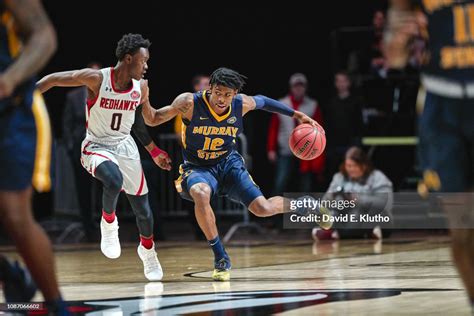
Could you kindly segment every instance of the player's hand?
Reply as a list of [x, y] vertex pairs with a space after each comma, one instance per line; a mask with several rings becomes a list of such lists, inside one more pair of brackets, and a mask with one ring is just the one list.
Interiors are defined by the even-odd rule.
[[163, 151], [162, 153], [155, 157], [153, 159], [156, 165], [158, 165], [161, 169], [169, 171], [171, 170], [171, 162], [172, 162], [167, 153]]
[[11, 96], [13, 92], [15, 87], [13, 82], [7, 78], [2, 74], [0, 74], [0, 99], [2, 99]]
[[294, 118], [297, 119], [300, 124], [305, 124], [303, 123], [309, 124], [323, 132], [325, 132], [322, 126], [319, 124], [314, 120], [307, 115], [299, 111], [295, 111]]

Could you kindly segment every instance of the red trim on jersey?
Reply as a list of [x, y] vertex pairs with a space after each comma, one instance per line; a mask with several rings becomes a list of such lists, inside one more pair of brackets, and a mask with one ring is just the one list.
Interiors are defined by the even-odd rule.
[[88, 155], [96, 155], [100, 157], [102, 157], [108, 160], [112, 160], [110, 158], [104, 155], [92, 152], [89, 152], [85, 150], [84, 149], [83, 154]]
[[86, 124], [85, 123], [86, 129], [88, 129], [88, 121], [90, 117], [90, 113], [91, 109], [95, 103], [96, 103], [100, 93], [100, 91], [94, 99], [87, 99], [86, 104], [87, 109], [87, 113]]
[[99, 96], [100, 93], [100, 91], [94, 99], [87, 99], [87, 103], [86, 101], [88, 109], [90, 110], [96, 102]]
[[143, 189], [144, 183], [144, 173], [142, 168], [142, 175], [140, 185], [138, 190], [136, 194], [136, 196], [140, 196]]
[[108, 160], [112, 160], [110, 158], [104, 155], [98, 153], [90, 152], [86, 150], [87, 146], [90, 146], [88, 145], [92, 142], [88, 142], [84, 147], [83, 152], [82, 150], [83, 154], [88, 155], [96, 155], [100, 157], [102, 157]]
[[126, 93], [130, 92], [133, 88], [133, 80], [132, 78], [132, 83], [131, 87], [127, 90], [121, 91], [116, 89], [114, 85], [113, 75], [114, 73], [114, 67], [111, 67], [111, 72], [110, 70], [111, 76], [111, 85], [114, 92], [119, 93]]

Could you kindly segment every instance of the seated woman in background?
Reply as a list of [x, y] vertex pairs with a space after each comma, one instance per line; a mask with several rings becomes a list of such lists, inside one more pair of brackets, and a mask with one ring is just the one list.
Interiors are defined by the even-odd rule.
[[370, 237], [380, 239], [382, 238], [382, 227], [390, 227], [392, 219], [391, 213], [391, 209], [393, 205], [393, 187], [392, 183], [383, 172], [374, 168], [367, 154], [360, 147], [352, 147], [347, 150], [344, 161], [340, 167], [340, 171], [334, 175], [327, 191], [322, 200], [345, 200], [354, 201], [351, 207], [342, 209], [338, 208], [331, 209], [332, 217], [342, 219], [342, 222], [334, 221], [333, 229], [327, 230], [323, 230], [320, 228], [313, 228], [312, 233], [313, 239], [317, 240], [326, 239], [355, 238]]

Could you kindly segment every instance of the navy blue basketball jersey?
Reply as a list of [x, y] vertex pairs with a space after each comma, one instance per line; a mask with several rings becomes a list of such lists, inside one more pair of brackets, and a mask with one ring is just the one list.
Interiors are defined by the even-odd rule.
[[[51, 160], [51, 149], [52, 139], [50, 123], [48, 113], [42, 96], [38, 91], [34, 92], [36, 79], [31, 76], [14, 89], [13, 94], [7, 98], [0, 99], [0, 191], [24, 190], [32, 184], [38, 192], [49, 191], [52, 183], [50, 174]], [[0, 0], [0, 73], [4, 72], [18, 57], [22, 50], [22, 42], [13, 16], [5, 6], [4, 1]]]
[[[22, 45], [21, 40], [18, 34], [14, 19], [11, 13], [5, 8], [3, 0], [0, 0], [0, 73], [3, 73], [15, 60], [21, 52]], [[14, 105], [31, 106], [36, 79], [31, 77], [30, 79], [18, 86], [11, 97], [2, 99], [0, 101], [0, 114], [6, 107]]]
[[472, 72], [474, 69], [474, 0], [418, 0], [417, 2], [422, 8], [428, 19], [428, 39], [429, 60], [424, 70], [425, 73], [436, 75], [459, 81], [473, 81]]
[[205, 91], [194, 93], [194, 106], [192, 118], [190, 122], [183, 121], [182, 141], [183, 143], [183, 154], [185, 161], [199, 165], [211, 165], [215, 164], [229, 155], [234, 150], [237, 136], [243, 131], [242, 112], [242, 98], [239, 94], [234, 98], [231, 105], [226, 113], [219, 115], [213, 111], [208, 100], [208, 96]]

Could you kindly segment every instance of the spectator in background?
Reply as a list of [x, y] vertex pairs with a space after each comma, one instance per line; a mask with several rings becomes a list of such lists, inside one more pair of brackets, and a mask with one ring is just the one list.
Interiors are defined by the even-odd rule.
[[[374, 168], [367, 154], [360, 148], [355, 146], [348, 149], [345, 155], [345, 159], [340, 167], [340, 171], [334, 175], [330, 185], [322, 200], [356, 200], [356, 207], [350, 209], [336, 210], [331, 210], [333, 215], [344, 214], [356, 214], [357, 219], [359, 214], [369, 214], [371, 215], [380, 214], [391, 217], [391, 209], [393, 205], [393, 187], [392, 183], [383, 172]], [[369, 229], [365, 226], [357, 226], [359, 223], [350, 223], [336, 224], [329, 230], [323, 230], [320, 228], [314, 228], [312, 232], [313, 239], [317, 240], [326, 239], [353, 238], [360, 238], [365, 236], [369, 236], [378, 239], [382, 238], [382, 227], [376, 223]]]
[[341, 163], [346, 152], [349, 147], [361, 144], [361, 138], [363, 134], [363, 122], [361, 105], [359, 100], [351, 94], [351, 80], [347, 72], [343, 71], [338, 71], [334, 77], [334, 85], [336, 90], [336, 94], [331, 100], [327, 107], [324, 108], [325, 126], [327, 141], [327, 146], [326, 150], [327, 158], [325, 172], [327, 180], [336, 172]]
[[375, 134], [386, 126], [386, 117], [392, 112], [393, 96], [393, 87], [387, 79], [388, 66], [387, 61], [383, 53], [383, 32], [386, 21], [384, 12], [380, 10], [376, 10], [373, 15], [372, 24], [368, 37], [370, 38], [366, 44], [349, 54], [347, 68], [349, 73], [353, 79], [354, 87], [365, 100], [364, 119], [365, 123], [371, 127], [367, 131]]
[[[288, 141], [290, 135], [295, 126], [295, 120], [287, 116], [279, 114], [273, 114], [269, 128], [267, 146], [268, 158], [271, 162], [276, 164], [275, 186], [272, 194], [277, 195], [282, 194], [286, 189], [288, 182], [295, 170], [299, 170], [301, 175], [300, 179], [300, 190], [307, 193], [313, 189], [313, 179], [321, 179], [324, 166], [325, 154], [313, 160], [307, 161], [300, 160], [297, 165], [299, 169], [296, 169], [296, 159], [289, 148]], [[322, 121], [322, 113], [317, 101], [307, 96], [306, 93], [308, 81], [305, 75], [301, 73], [294, 73], [289, 80], [289, 94], [280, 100], [294, 109], [300, 111], [316, 120], [319, 124], [324, 125]]]
[[370, 36], [369, 45], [353, 52], [350, 54], [348, 62], [348, 69], [351, 74], [370, 75], [375, 75], [378, 77], [385, 78], [387, 67], [382, 48], [383, 31], [385, 24], [385, 16], [384, 11], [378, 10], [374, 12], [372, 23], [372, 28], [370, 32]]
[[[86, 129], [85, 124], [86, 120], [85, 109], [87, 97], [87, 86], [82, 86], [71, 90], [67, 93], [64, 111], [63, 122], [63, 141], [66, 147], [69, 158], [73, 169], [77, 198], [79, 206], [82, 223], [85, 235], [87, 241], [98, 241], [97, 230], [97, 225], [93, 219], [93, 214], [97, 214], [101, 209], [93, 210], [92, 195], [92, 190], [99, 188], [94, 184], [95, 179], [91, 178], [87, 172], [82, 166], [80, 161], [81, 157], [81, 144], [86, 135]], [[100, 69], [101, 65], [97, 62], [90, 62], [86, 67], [94, 69]]]
[[380, 10], [376, 10], [373, 15], [372, 23], [373, 29], [373, 36], [374, 38], [379, 40], [383, 38], [384, 31], [386, 20], [384, 11]]
[[[210, 88], [210, 77], [207, 75], [201, 74], [197, 74], [192, 78], [191, 83], [194, 92], [205, 90]], [[181, 115], [177, 115], [175, 119], [174, 124], [174, 129], [175, 133], [178, 137], [178, 139], [181, 139], [182, 122]]]

